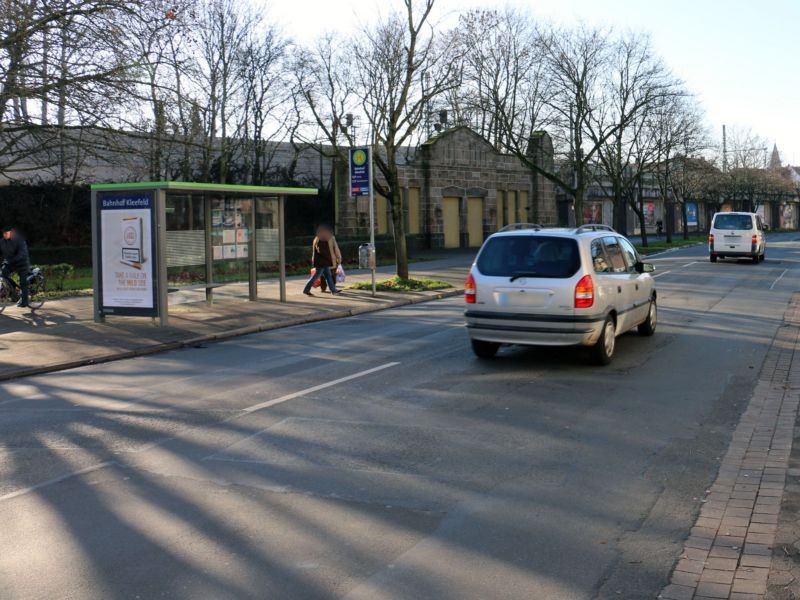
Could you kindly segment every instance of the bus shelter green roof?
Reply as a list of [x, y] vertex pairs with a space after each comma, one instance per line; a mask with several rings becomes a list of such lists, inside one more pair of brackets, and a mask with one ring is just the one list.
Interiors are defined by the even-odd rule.
[[224, 184], [169, 181], [153, 182], [107, 183], [90, 185], [93, 191], [116, 191], [146, 189], [163, 189], [173, 191], [217, 192], [228, 193], [244, 193], [264, 195], [281, 195], [285, 196], [296, 195], [318, 195], [318, 188], [282, 187]]

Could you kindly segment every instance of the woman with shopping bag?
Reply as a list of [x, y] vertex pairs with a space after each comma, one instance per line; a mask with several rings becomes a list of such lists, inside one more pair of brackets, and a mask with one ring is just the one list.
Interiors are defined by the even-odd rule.
[[[317, 228], [316, 236], [312, 243], [312, 263], [314, 270], [303, 291], [304, 295], [313, 296], [311, 289], [317, 281], [320, 281], [320, 286], [324, 292], [325, 287], [329, 287], [332, 294], [337, 294], [336, 283], [333, 273], [340, 265], [342, 259], [340, 250], [330, 227], [322, 225]], [[323, 287], [323, 281], [328, 285]]]

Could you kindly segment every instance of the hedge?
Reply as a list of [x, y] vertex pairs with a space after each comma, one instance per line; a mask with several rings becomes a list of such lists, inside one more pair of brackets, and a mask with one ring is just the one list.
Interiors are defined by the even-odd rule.
[[54, 248], [36, 247], [31, 247], [29, 251], [30, 255], [31, 263], [35, 265], [51, 265], [65, 263], [70, 264], [77, 268], [88, 267], [92, 267], [92, 250], [91, 246], [77, 246], [75, 247], [58, 247]]

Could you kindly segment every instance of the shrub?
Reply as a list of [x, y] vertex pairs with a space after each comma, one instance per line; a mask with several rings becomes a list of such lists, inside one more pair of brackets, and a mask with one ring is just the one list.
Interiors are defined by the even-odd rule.
[[72, 276], [74, 273], [74, 266], [67, 263], [60, 263], [53, 265], [46, 265], [41, 268], [48, 281], [50, 288], [59, 291], [63, 291], [64, 289], [65, 280]]

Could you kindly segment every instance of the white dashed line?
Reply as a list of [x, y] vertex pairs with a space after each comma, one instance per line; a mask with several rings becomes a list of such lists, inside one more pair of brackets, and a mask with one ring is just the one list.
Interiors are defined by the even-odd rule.
[[770, 285], [769, 289], [772, 290], [777, 283], [781, 280], [788, 271], [788, 269], [784, 269], [783, 271], [774, 282]]
[[282, 403], [318, 391], [355, 379], [363, 377], [385, 369], [399, 365], [399, 362], [391, 362], [335, 380], [289, 394], [242, 409], [242, 413], [247, 414]]

